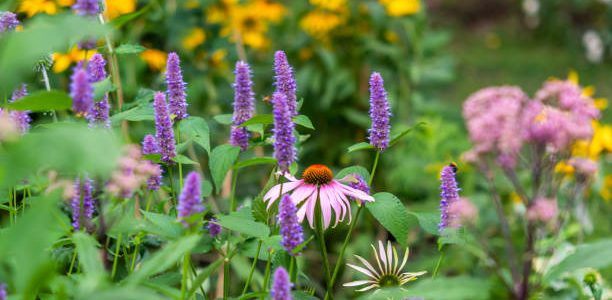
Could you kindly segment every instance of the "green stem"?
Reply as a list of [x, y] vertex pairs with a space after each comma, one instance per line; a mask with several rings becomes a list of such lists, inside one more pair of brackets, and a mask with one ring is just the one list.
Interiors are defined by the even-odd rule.
[[71, 262], [69, 268], [68, 275], [70, 275], [72, 273], [73, 269], [76, 259], [77, 254], [76, 247], [73, 252], [72, 259], [71, 257]]
[[177, 195], [178, 195], [174, 185], [174, 177], [172, 167], [169, 165], [167, 165], [167, 167], [169, 175], [169, 179], [171, 188], [173, 195], [172, 199], [171, 197], [172, 204], [176, 207], [177, 201]]
[[370, 173], [370, 178], [368, 182], [368, 186], [371, 186], [374, 176], [376, 172], [379, 160], [380, 154], [381, 153], [380, 151], [376, 151], [376, 153], [374, 161], [371, 172]]
[[229, 257], [226, 257], [224, 263], [224, 278], [223, 276], [224, 281], [223, 286], [223, 293], [224, 297], [222, 298], [226, 299], [229, 297], [230, 287], [230, 275], [231, 277], [230, 270], [230, 266], [231, 266]]
[[[266, 265], [266, 267], [264, 275], [264, 280], [262, 288], [263, 291], [266, 292], [268, 288], [268, 284], [271, 272], [271, 264], [272, 250], [271, 250], [269, 251], [268, 252], [268, 257]], [[260, 299], [263, 299], [263, 296], [261, 296]]]
[[[191, 266], [192, 273], [195, 279], [198, 275], [195, 267], [192, 263]], [[206, 298], [207, 300], [207, 295], [205, 291], [202, 286], [201, 284], [199, 288], [205, 300]]]
[[14, 189], [10, 189], [9, 192], [9, 220], [11, 225], [15, 224], [14, 223], [14, 216], [13, 218], [14, 212], [13, 201], [12, 201]]
[[445, 249], [443, 245], [442, 248], [440, 250], [440, 255], [432, 274], [432, 279], [435, 279], [437, 275], [442, 262], [445, 254]]
[[115, 276], [118, 263], [118, 259], [119, 251], [121, 245], [122, 239], [122, 235], [120, 232], [117, 239], [117, 243], [116, 245], [114, 254], [113, 258], [113, 262], [111, 275], [111, 279], [113, 279]]
[[296, 281], [297, 270], [296, 266], [297, 262], [296, 261], [296, 257], [292, 255], [290, 258], [290, 265], [289, 269], [290, 281], [294, 283], [295, 285]]
[[261, 241], [263, 240], [259, 240], [256, 252], [250, 271], [243, 289], [242, 294], [245, 294], [247, 291], [251, 281], [256, 265], [258, 261], [261, 248], [263, 242]]
[[152, 204], [153, 192], [151, 191], [148, 192], [146, 207], [145, 205], [145, 212], [148, 212], [150, 208], [151, 202]]
[[190, 253], [188, 253], [184, 255], [183, 264], [182, 278], [181, 285], [181, 299], [186, 299], [187, 285], [188, 277], [189, 273], [190, 259]]
[[136, 243], [134, 252], [133, 252], [131, 265], [130, 268], [130, 272], [134, 272], [133, 271], [135, 267], [135, 264], [138, 252], [139, 252], [139, 248], [140, 242], [139, 237], [137, 237], [138, 241], [138, 243]]
[[[179, 190], [182, 190], [183, 186], [183, 178], [182, 165], [179, 161], [178, 163], [179, 179]], [[178, 122], [176, 126], [177, 143], [180, 143], [180, 128], [178, 124]]]
[[236, 169], [231, 172], [233, 172], [232, 177], [232, 184], [230, 198], [230, 212], [234, 212], [236, 209], [236, 201], [235, 192], [237, 183], [238, 169]]
[[317, 235], [317, 239], [319, 243], [319, 249], [321, 253], [323, 260], [323, 266], [325, 278], [328, 283], [330, 283], [330, 277], [331, 279], [329, 264], [325, 242], [324, 237], [324, 231], [322, 221], [322, 214], [319, 200], [318, 199], [315, 209], [315, 234]]

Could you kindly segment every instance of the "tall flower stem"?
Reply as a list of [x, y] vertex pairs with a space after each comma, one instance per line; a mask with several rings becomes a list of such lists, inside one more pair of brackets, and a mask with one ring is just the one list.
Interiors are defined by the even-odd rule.
[[68, 275], [72, 275], [71, 274], [73, 270], [77, 255], [76, 247], [75, 246], [71, 260], [70, 267], [69, 265]]
[[231, 268], [230, 270], [231, 264], [231, 259], [230, 256], [229, 258], [230, 246], [228, 241], [227, 248], [227, 255], [225, 259], [224, 266], [224, 275], [223, 279], [224, 279], [223, 287], [223, 291], [224, 299], [226, 299], [229, 297], [230, 287], [230, 279], [231, 273], [230, 275]]
[[[350, 226], [340, 251], [334, 268], [333, 273], [329, 282], [326, 294], [324, 299], [329, 299], [333, 298], [333, 287], [337, 278], [338, 273], [343, 260], [344, 253], [349, 242], [353, 231], [356, 223], [357, 224], [365, 203], [359, 206], [354, 219]], [[380, 156], [381, 151], [376, 151], [376, 152], [372, 168], [368, 182], [368, 186], [371, 186], [378, 164]]]
[[[266, 267], [264, 275], [264, 280], [262, 288], [263, 291], [267, 294], [268, 285], [270, 277], [271, 271], [271, 259], [273, 251], [274, 250], [269, 250], [268, 253], [268, 257], [266, 265]], [[263, 299], [263, 296], [261, 296], [260, 299]]]
[[289, 270], [290, 280], [292, 282], [296, 282], [297, 272], [297, 259], [295, 256], [291, 256], [290, 259], [290, 266]]
[[435, 279], [437, 275], [442, 262], [444, 258], [445, 252], [445, 247], [446, 246], [442, 245], [439, 250], [440, 254], [439, 258], [433, 271], [432, 275], [432, 279]]
[[186, 299], [187, 287], [188, 276], [190, 271], [190, 253], [188, 253], [184, 255], [183, 261], [183, 265], [181, 285], [181, 299]]
[[320, 203], [320, 199], [318, 199], [315, 210], [315, 233], [317, 237], [319, 244], [319, 249], [321, 253], [323, 260], [323, 269], [326, 281], [328, 282], [328, 287], [331, 282], [331, 277], [329, 263], [325, 241], [324, 236], [324, 231], [322, 223], [322, 215]]
[[256, 252], [250, 271], [243, 289], [242, 294], [244, 295], [247, 291], [252, 279], [253, 274], [257, 263], [258, 261], [261, 248], [263, 241], [260, 239], [258, 243], [257, 249]]
[[[179, 181], [179, 190], [182, 190], [183, 186], [182, 163], [178, 162]], [[181, 140], [180, 133], [180, 128], [178, 124], [176, 126], [176, 140], [177, 144], [180, 144]]]
[[169, 175], [169, 179], [173, 197], [170, 198], [172, 203], [176, 208], [178, 200], [177, 195], [178, 195], [176, 190], [174, 186], [174, 177], [172, 167], [169, 165], [167, 165], [167, 167]]
[[230, 198], [230, 212], [234, 212], [236, 209], [236, 199], [235, 195], [237, 182], [238, 172], [239, 169], [236, 169], [232, 171], [231, 187]]
[[120, 249], [122, 241], [122, 235], [120, 232], [117, 238], [117, 243], [115, 249], [115, 251], [113, 257], [113, 262], [111, 274], [111, 279], [114, 279], [116, 273], [118, 262], [119, 249]]

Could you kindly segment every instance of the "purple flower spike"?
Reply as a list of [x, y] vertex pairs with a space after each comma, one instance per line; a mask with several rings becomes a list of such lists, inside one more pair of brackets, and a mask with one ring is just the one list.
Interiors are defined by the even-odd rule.
[[70, 95], [73, 100], [72, 110], [74, 111], [77, 116], [83, 116], [87, 115], [93, 105], [93, 96], [94, 90], [89, 79], [89, 76], [87, 72], [81, 68], [77, 66], [74, 70], [72, 77], [71, 76]]
[[172, 163], [172, 159], [176, 156], [175, 140], [172, 128], [172, 122], [168, 110], [168, 106], [166, 102], [164, 93], [160, 92], [156, 92], [154, 98], [155, 121], [156, 127], [156, 138], [161, 156], [161, 160], [167, 163]]
[[148, 134], [143, 138], [142, 147], [142, 153], [146, 155], [149, 154], [155, 154], [159, 153], [159, 150], [157, 142], [154, 136], [150, 134]]
[[273, 131], [274, 135], [274, 156], [277, 160], [279, 169], [283, 172], [287, 172], [290, 166], [296, 159], [296, 153], [295, 144], [296, 140], [293, 134], [294, 125], [290, 111], [287, 103], [287, 99], [284, 94], [277, 92], [273, 96], [272, 102], [273, 106], [274, 122], [274, 127]]
[[278, 221], [280, 228], [280, 233], [282, 238], [281, 243], [285, 250], [292, 256], [299, 255], [299, 253], [293, 253], [294, 249], [303, 242], [303, 232], [297, 216], [297, 208], [288, 194], [284, 194], [279, 205]]
[[384, 82], [380, 74], [375, 72], [371, 75], [369, 84], [370, 86], [370, 108], [369, 112], [372, 124], [369, 133], [369, 143], [380, 151], [384, 151], [388, 147], [390, 131], [390, 115], [391, 117], [390, 107], [387, 98], [387, 94], [384, 88]]
[[147, 189], [151, 191], [158, 191], [161, 186], [163, 176], [161, 175], [163, 172], [160, 165], [158, 164], [152, 163], [152, 165], [155, 171], [147, 180]]
[[98, 53], [93, 55], [89, 62], [87, 67], [87, 71], [89, 75], [90, 80], [92, 83], [101, 81], [107, 78], [107, 74], [105, 68], [106, 64], [105, 60], [101, 54]]
[[86, 177], [83, 184], [83, 209], [85, 217], [86, 223], [88, 223], [92, 220], [95, 209], [95, 205], [93, 195], [93, 181], [90, 179]]
[[292, 66], [288, 62], [286, 55], [283, 51], [276, 51], [275, 56], [274, 64], [275, 78], [275, 83], [276, 91], [274, 92], [279, 92], [285, 95], [291, 116], [292, 117], [297, 116], [297, 95], [296, 97], [297, 86], [294, 75]]
[[[81, 230], [81, 218], [82, 214], [86, 223], [90, 222], [93, 216], [94, 210], [95, 209], [93, 196], [93, 192], [92, 181], [86, 177], [82, 185], [78, 177], [74, 183], [75, 188], [75, 192], [71, 201], [72, 217], [72, 225], [75, 231]], [[81, 198], [83, 205], [82, 204], [83, 209], [81, 211]]]
[[278, 267], [275, 272], [274, 275], [272, 286], [270, 291], [270, 295], [272, 300], [292, 300], [293, 298], [291, 293], [291, 289], [293, 285], [290, 281], [288, 272], [282, 267]]
[[254, 112], [254, 94], [252, 90], [251, 70], [248, 64], [242, 61], [237, 61], [235, 69], [234, 98], [234, 110], [230, 140], [230, 144], [240, 147], [243, 152], [248, 148], [249, 133], [245, 127], [239, 127], [239, 125], [251, 118]]
[[208, 229], [210, 236], [214, 238], [220, 234], [222, 229], [220, 225], [217, 223], [217, 219], [214, 219], [214, 218], [210, 220], [208, 224]]
[[17, 18], [15, 14], [11, 12], [0, 12], [0, 33], [5, 32], [7, 32], [15, 29], [20, 23]]
[[105, 128], [111, 128], [111, 123], [109, 117], [110, 103], [109, 105], [108, 97], [105, 95], [103, 100], [93, 103], [92, 107], [87, 117], [88, 117], [90, 127], [101, 126]]
[[[10, 114], [11, 118], [17, 122], [19, 129], [22, 134], [26, 133], [30, 127], [31, 119], [29, 115], [29, 111], [11, 111]], [[8, 102], [14, 102], [28, 95], [28, 93], [26, 84], [22, 84], [19, 88], [14, 91], [11, 98]]]
[[75, 12], [77, 15], [84, 16], [94, 16], [101, 12], [100, 11], [99, 1], [97, 0], [76, 0], [75, 4], [73, 4], [72, 8]]
[[186, 84], [183, 80], [182, 71], [180, 65], [180, 60], [177, 54], [173, 52], [168, 54], [167, 63], [166, 79], [167, 85], [167, 91], [169, 103], [170, 114], [173, 114], [177, 120], [188, 118], [187, 110], [186, 93]]
[[184, 219], [189, 217], [204, 210], [204, 208], [201, 202], [201, 179], [199, 173], [192, 171], [187, 176], [185, 182], [182, 192], [179, 198], [179, 203], [177, 208], [178, 214], [179, 219], [183, 220], [183, 223], [187, 226], [189, 225]]
[[440, 198], [441, 196], [440, 205], [441, 217], [439, 225], [439, 230], [441, 233], [444, 229], [448, 228], [452, 221], [452, 217], [449, 211], [449, 206], [458, 201], [459, 201], [459, 190], [457, 182], [455, 176], [455, 168], [451, 165], [443, 167], [440, 176], [441, 183], [440, 190], [441, 188]]

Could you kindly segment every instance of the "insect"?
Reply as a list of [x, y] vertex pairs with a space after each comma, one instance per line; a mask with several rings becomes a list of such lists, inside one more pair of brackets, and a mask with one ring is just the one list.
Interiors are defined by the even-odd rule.
[[458, 172], [458, 168], [456, 163], [455, 162], [451, 162], [450, 164], [449, 162], [449, 165], [452, 169], [455, 174]]

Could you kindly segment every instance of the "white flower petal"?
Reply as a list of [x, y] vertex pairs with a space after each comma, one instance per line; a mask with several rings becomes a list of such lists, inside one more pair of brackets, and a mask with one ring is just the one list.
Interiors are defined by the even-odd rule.
[[398, 270], [399, 271], [403, 270], [404, 267], [406, 263], [409, 256], [409, 248], [407, 247], [405, 252], [404, 255], [402, 262]]
[[348, 287], [352, 287], [362, 285], [373, 283], [373, 281], [367, 280], [358, 280], [360, 281], [355, 281], [342, 284], [344, 285], [342, 286]]
[[379, 255], [383, 265], [383, 270], [386, 272], [384, 273], [388, 272], [388, 267], [387, 269], [388, 264], [387, 261], [386, 252], [383, 244], [382, 241], [378, 241], [379, 243]]
[[384, 270], [380, 262], [379, 257], [379, 256], [376, 249], [374, 245], [371, 244], [371, 246], [374, 252], [374, 256], [375, 258], [380, 271], [380, 273], [384, 273]]
[[393, 249], [390, 241], [387, 241], [387, 257], [388, 261], [387, 268], [388, 266], [387, 272], [391, 273], [392, 272], [393, 264]]
[[361, 289], [357, 290], [357, 292], [361, 292], [369, 290], [373, 288], [379, 287], [379, 285], [377, 284], [373, 284], [369, 286]]
[[366, 260], [360, 256], [358, 255], [353, 255], [357, 258], [372, 272], [378, 277], [379, 277], [379, 274], [373, 266]]
[[352, 264], [348, 264], [346, 265], [364, 274], [373, 279], [377, 279], [376, 276], [366, 269], [362, 267], [357, 266]]

